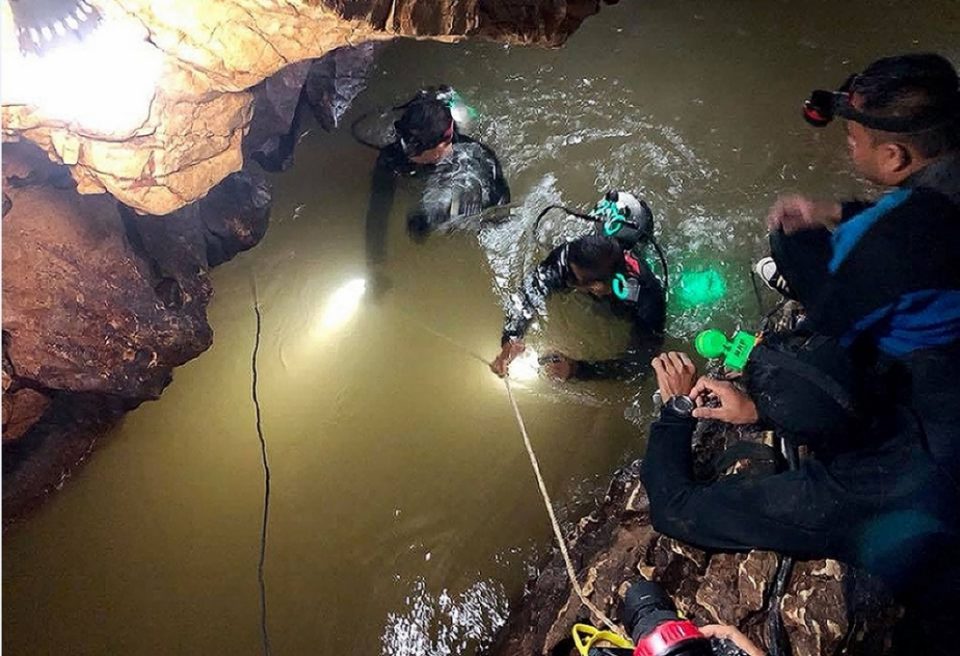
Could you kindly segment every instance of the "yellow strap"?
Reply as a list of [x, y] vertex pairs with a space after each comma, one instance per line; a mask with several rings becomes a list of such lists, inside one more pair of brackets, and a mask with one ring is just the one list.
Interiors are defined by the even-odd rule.
[[[575, 624], [572, 630], [573, 639], [578, 652], [583, 656], [588, 656], [589, 649], [599, 642], [606, 642], [616, 647], [631, 649], [635, 647], [632, 642], [611, 631], [604, 630], [600, 630], [590, 625], [584, 624]], [[584, 642], [584, 637], [588, 639]]]

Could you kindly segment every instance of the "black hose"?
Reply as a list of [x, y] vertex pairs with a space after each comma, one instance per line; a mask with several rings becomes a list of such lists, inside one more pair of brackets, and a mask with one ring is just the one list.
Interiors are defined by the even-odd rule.
[[252, 397], [256, 415], [256, 428], [261, 448], [262, 463], [264, 474], [264, 497], [262, 527], [260, 541], [260, 553], [258, 565], [258, 579], [260, 595], [260, 614], [261, 632], [263, 652], [265, 656], [269, 656], [271, 652], [267, 621], [266, 591], [265, 586], [264, 569], [269, 511], [270, 483], [270, 471], [267, 456], [266, 445], [262, 429], [261, 410], [257, 392], [258, 384], [257, 361], [260, 342], [262, 320], [258, 301], [254, 289], [254, 308], [256, 316], [256, 335], [252, 358]]
[[419, 100], [430, 97], [429, 93], [427, 89], [422, 89], [409, 100], [402, 104], [394, 106], [387, 110], [381, 106], [364, 113], [352, 122], [350, 128], [351, 136], [360, 144], [377, 150], [381, 150], [390, 144], [376, 144], [365, 139], [357, 133], [356, 128], [361, 122], [367, 119], [376, 112], [381, 115], [385, 115], [389, 112], [397, 112], [407, 108]]
[[780, 604], [791, 576], [794, 564], [794, 558], [785, 555], [779, 562], [774, 582], [766, 624], [768, 634], [769, 652], [770, 656], [791, 656], [792, 648], [785, 628], [780, 610]]
[[533, 234], [536, 239], [540, 222], [543, 217], [551, 210], [560, 209], [573, 216], [593, 223], [602, 224], [603, 220], [597, 217], [592, 216], [570, 208], [564, 205], [552, 204], [544, 208], [538, 215], [535, 220], [533, 228]]
[[[794, 559], [789, 556], [783, 556], [778, 564], [770, 599], [770, 604], [766, 624], [770, 656], [791, 656], [792, 648], [783, 621], [780, 609], [780, 605], [784, 595], [794, 567]], [[788, 470], [793, 471], [799, 469], [800, 463], [799, 450], [781, 437], [781, 450], [787, 462]]]
[[656, 240], [651, 237], [651, 242], [654, 248], [657, 253], [661, 263], [663, 273], [664, 289], [665, 295], [668, 291], [669, 287], [668, 270], [665, 256], [660, 246]]

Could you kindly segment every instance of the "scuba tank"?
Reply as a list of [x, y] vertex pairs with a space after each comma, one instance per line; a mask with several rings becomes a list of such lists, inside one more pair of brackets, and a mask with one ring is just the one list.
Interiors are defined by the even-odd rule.
[[648, 204], [632, 193], [609, 189], [587, 214], [563, 205], [550, 205], [543, 209], [535, 220], [533, 231], [536, 236], [541, 219], [550, 211], [560, 209], [569, 215], [594, 224], [600, 234], [615, 239], [624, 251], [627, 274], [617, 273], [611, 282], [613, 294], [620, 300], [636, 302], [641, 292], [639, 277], [643, 265], [642, 261], [647, 244], [652, 245], [658, 255], [662, 269], [664, 292], [668, 290], [669, 284], [666, 259], [654, 236], [654, 220], [652, 211]]
[[602, 233], [619, 241], [625, 251], [632, 251], [639, 246], [644, 246], [655, 241], [653, 231], [653, 214], [648, 204], [630, 193], [611, 190], [594, 206], [589, 215], [602, 220]]
[[435, 92], [435, 97], [447, 105], [458, 130], [463, 131], [468, 131], [478, 117], [478, 113], [476, 109], [466, 104], [462, 97], [455, 89], [448, 85], [440, 85]]

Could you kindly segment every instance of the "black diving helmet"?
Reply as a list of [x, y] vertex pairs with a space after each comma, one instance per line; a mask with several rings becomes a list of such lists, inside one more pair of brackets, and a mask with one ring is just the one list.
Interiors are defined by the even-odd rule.
[[540, 222], [550, 210], [563, 210], [566, 214], [595, 225], [599, 233], [616, 241], [624, 252], [629, 276], [618, 272], [611, 283], [613, 294], [621, 300], [636, 300], [640, 292], [638, 277], [642, 268], [643, 249], [649, 244], [653, 246], [661, 263], [664, 291], [669, 287], [667, 261], [654, 235], [654, 217], [651, 209], [645, 201], [630, 193], [610, 189], [587, 214], [564, 205], [550, 205], [541, 210], [534, 222], [533, 233], [538, 234]]
[[642, 291], [640, 281], [641, 270], [645, 266], [641, 263], [642, 249], [648, 244], [653, 243], [663, 264], [664, 282], [666, 287], [666, 263], [654, 237], [654, 221], [652, 211], [646, 202], [627, 192], [610, 189], [588, 214], [598, 222], [601, 233], [605, 236], [616, 240], [624, 252], [624, 260], [627, 269], [626, 273], [617, 273], [611, 281], [611, 288], [614, 296], [623, 301], [637, 302]]
[[[394, 122], [394, 128], [402, 149], [407, 157], [413, 157], [440, 144], [450, 142], [457, 131], [468, 129], [478, 116], [476, 110], [465, 103], [462, 97], [452, 86], [444, 85], [421, 88], [408, 102], [394, 107], [393, 110], [403, 112], [398, 120]], [[405, 119], [406, 112], [416, 104], [435, 100], [446, 107], [452, 119], [441, 135], [432, 130], [425, 134], [421, 134], [420, 126], [408, 125]]]

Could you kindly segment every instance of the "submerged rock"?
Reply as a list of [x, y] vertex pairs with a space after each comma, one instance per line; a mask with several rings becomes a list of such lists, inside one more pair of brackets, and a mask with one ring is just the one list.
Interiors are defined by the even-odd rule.
[[[656, 533], [651, 526], [648, 497], [639, 478], [640, 460], [617, 472], [600, 507], [581, 520], [568, 539], [572, 559], [579, 569], [580, 582], [592, 602], [619, 623], [622, 600], [629, 584], [641, 576], [660, 582], [672, 596], [679, 610], [699, 624], [721, 623], [734, 625], [767, 650], [771, 642], [765, 625], [773, 605], [778, 606], [794, 656], [818, 656], [838, 653], [876, 656], [890, 653], [892, 626], [901, 613], [881, 584], [867, 575], [830, 559], [796, 563], [779, 603], [770, 593], [781, 557], [771, 552], [709, 553]], [[522, 602], [514, 611], [491, 653], [498, 656], [540, 654], [562, 655], [575, 654], [569, 631], [576, 622], [586, 621], [600, 626], [572, 591], [561, 558], [557, 553], [530, 584]], [[739, 434], [735, 431], [717, 432], [716, 425], [702, 424], [695, 439], [695, 452], [701, 475], [708, 472], [713, 456], [737, 440], [761, 441], [762, 434]], [[737, 461], [726, 471], [741, 471], [753, 465], [747, 461]]]

